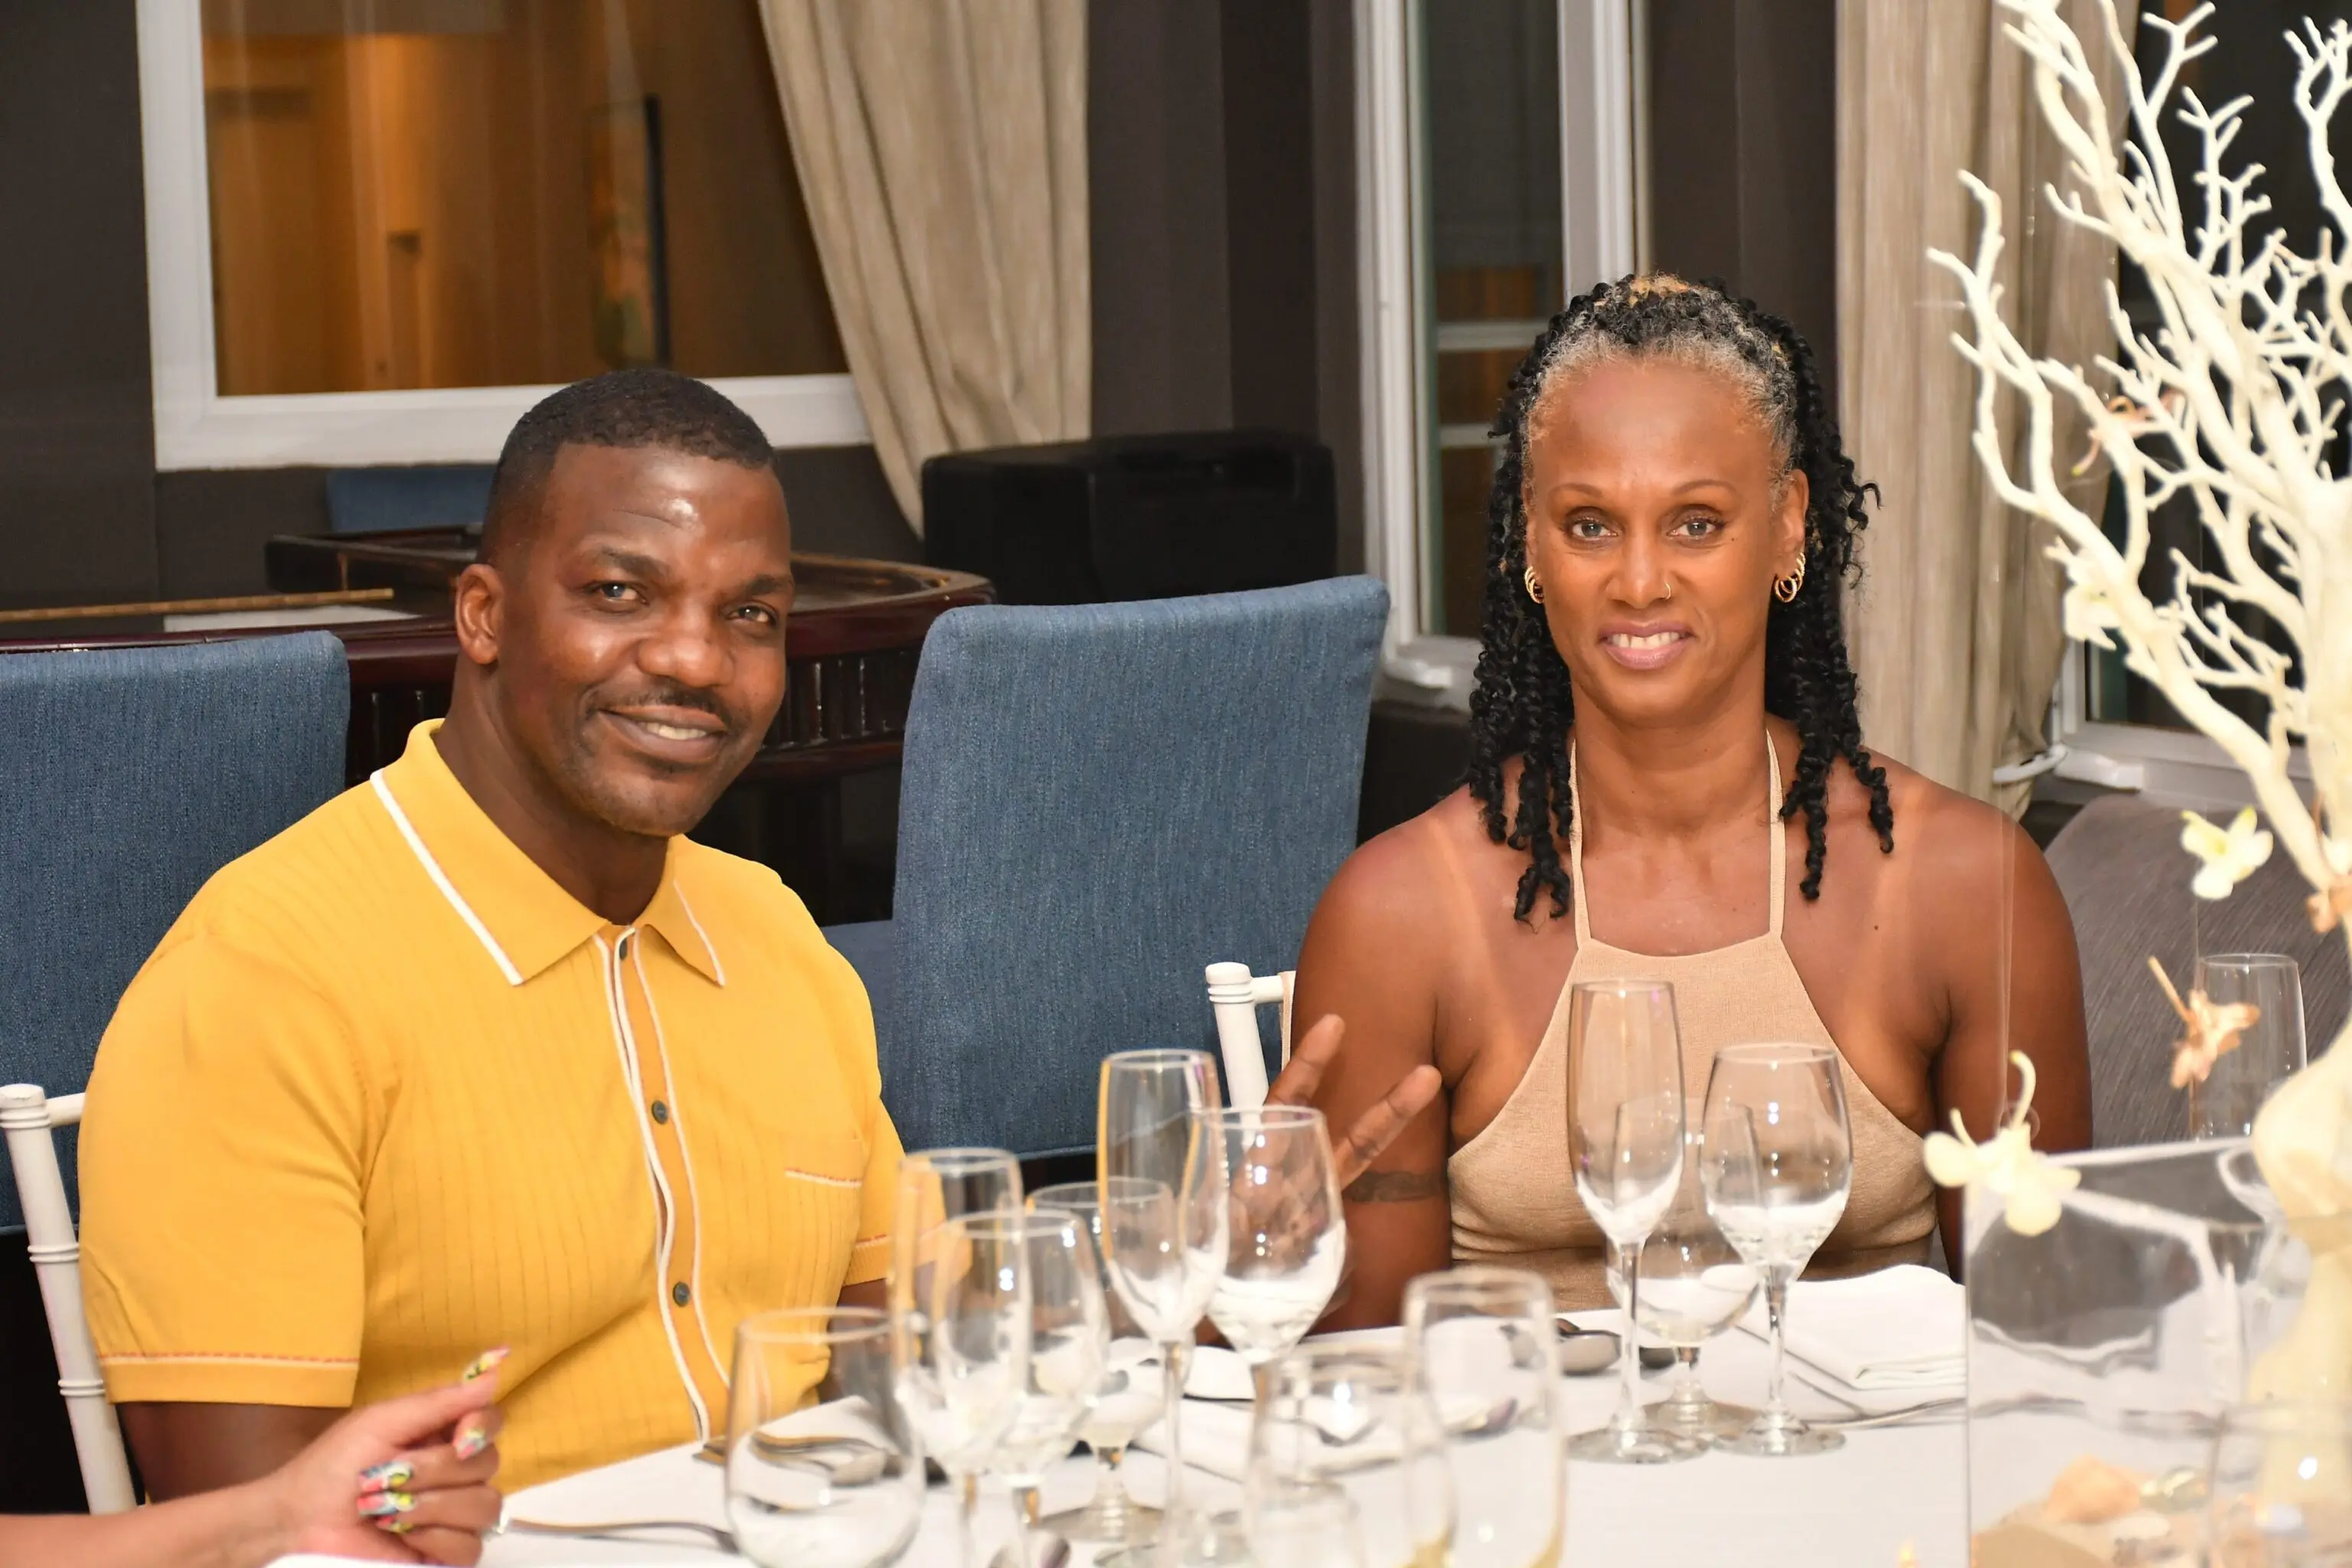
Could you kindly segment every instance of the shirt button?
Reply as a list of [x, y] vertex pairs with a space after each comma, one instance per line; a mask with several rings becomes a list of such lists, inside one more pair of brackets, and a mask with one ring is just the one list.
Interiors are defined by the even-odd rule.
[[688, 1284], [680, 1280], [673, 1285], [671, 1295], [673, 1301], [678, 1307], [683, 1308], [690, 1304], [691, 1293]]
[[669, 1111], [665, 1102], [657, 1100], [650, 1103], [650, 1115], [653, 1121], [657, 1124], [666, 1124], [669, 1117]]

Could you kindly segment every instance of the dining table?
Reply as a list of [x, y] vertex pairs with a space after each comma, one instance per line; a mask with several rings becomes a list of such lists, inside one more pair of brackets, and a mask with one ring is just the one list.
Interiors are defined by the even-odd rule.
[[[1948, 1389], [1864, 1394], [1790, 1360], [1790, 1407], [1806, 1419], [1846, 1423], [1844, 1446], [1827, 1454], [1764, 1459], [1713, 1451], [1683, 1462], [1644, 1466], [1567, 1462], [1565, 1563], [1664, 1568], [1770, 1568], [1782, 1564], [1810, 1568], [1962, 1568], [1969, 1563], [1965, 1428]], [[726, 1530], [724, 1472], [691, 1445], [649, 1454], [516, 1492], [508, 1500], [509, 1520], [552, 1524], [683, 1520]], [[582, 1540], [508, 1529], [485, 1542], [484, 1568], [708, 1568], [735, 1561], [713, 1538], [684, 1531], [646, 1531], [629, 1540]], [[1707, 1345], [1698, 1363], [1703, 1384], [1715, 1399], [1751, 1406], [1763, 1401], [1770, 1357], [1764, 1341], [1736, 1329]], [[898, 1563], [905, 1568], [958, 1568], [955, 1500], [943, 1485], [930, 1488], [918, 1534]], [[1620, 1397], [1615, 1370], [1561, 1379], [1562, 1425], [1571, 1432], [1602, 1425]], [[1090, 1495], [1095, 1461], [1081, 1454], [1059, 1463], [1045, 1478], [1045, 1512], [1080, 1507]], [[982, 1497], [981, 1564], [1011, 1564], [1011, 1500], [997, 1489]], [[1210, 1511], [1240, 1507], [1241, 1486], [1227, 1477], [1187, 1466], [1186, 1504]], [[1153, 1453], [1132, 1450], [1121, 1472], [1139, 1500], [1158, 1503], [1167, 1471]], [[1324, 1337], [1393, 1345], [1402, 1331], [1389, 1329]], [[1644, 1401], [1664, 1398], [1672, 1372], [1643, 1374]], [[1067, 1568], [1093, 1568], [1095, 1552], [1081, 1545], [1071, 1552]], [[286, 1559], [278, 1568], [327, 1568], [332, 1558]], [[1576, 1314], [1580, 1326], [1613, 1327], [1612, 1313]]]

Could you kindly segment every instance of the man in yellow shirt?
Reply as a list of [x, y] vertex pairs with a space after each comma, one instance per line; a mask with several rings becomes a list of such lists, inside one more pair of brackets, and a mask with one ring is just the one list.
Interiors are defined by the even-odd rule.
[[880, 1100], [870, 1009], [856, 977], [772, 872], [684, 838], [756, 750], [785, 691], [784, 626], [793, 591], [786, 508], [758, 426], [709, 387], [666, 372], [631, 370], [562, 389], [521, 419], [499, 461], [480, 560], [456, 586], [459, 660], [449, 718], [415, 731], [403, 758], [214, 877], [174, 925], [126, 994], [99, 1052], [81, 1142], [84, 1272], [91, 1325], [112, 1396], [154, 1497], [166, 1498], [268, 1474], [352, 1405], [446, 1383], [486, 1348], [508, 1346], [504, 1485], [521, 1486], [723, 1429], [731, 1335], [748, 1312], [830, 1302], [882, 1277], [898, 1140]]

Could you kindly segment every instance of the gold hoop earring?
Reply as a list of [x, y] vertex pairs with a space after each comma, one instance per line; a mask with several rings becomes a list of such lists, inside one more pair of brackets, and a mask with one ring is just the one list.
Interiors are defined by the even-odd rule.
[[1544, 603], [1540, 584], [1530, 563], [1524, 571], [1523, 581], [1527, 594], [1530, 600], [1538, 605]]
[[1801, 555], [1792, 571], [1786, 576], [1776, 581], [1772, 590], [1774, 596], [1783, 604], [1791, 603], [1801, 590], [1806, 575], [1806, 560]]

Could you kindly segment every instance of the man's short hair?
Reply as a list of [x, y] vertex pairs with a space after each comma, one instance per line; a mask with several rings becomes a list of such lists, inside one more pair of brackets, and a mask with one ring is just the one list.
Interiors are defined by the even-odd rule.
[[614, 447], [653, 447], [773, 471], [774, 450], [755, 421], [727, 397], [702, 382], [670, 370], [646, 367], [611, 371], [568, 385], [544, 398], [520, 419], [505, 442], [493, 474], [479, 555], [486, 561], [527, 538], [557, 456], [566, 445]]

